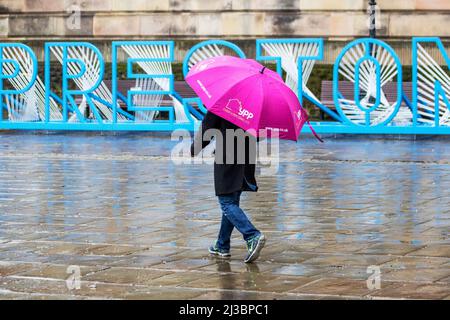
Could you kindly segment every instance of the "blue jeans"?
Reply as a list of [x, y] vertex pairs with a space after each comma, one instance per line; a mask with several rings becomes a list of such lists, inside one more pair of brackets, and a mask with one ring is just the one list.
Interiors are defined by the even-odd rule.
[[217, 245], [221, 250], [230, 250], [230, 239], [234, 227], [242, 234], [245, 241], [246, 241], [260, 234], [260, 231], [255, 228], [241, 208], [239, 207], [240, 201], [241, 191], [238, 191], [231, 194], [223, 195], [218, 197], [222, 212], [222, 218]]

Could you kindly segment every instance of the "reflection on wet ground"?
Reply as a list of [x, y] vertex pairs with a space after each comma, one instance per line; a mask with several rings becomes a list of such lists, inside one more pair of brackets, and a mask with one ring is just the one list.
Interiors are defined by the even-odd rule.
[[[234, 234], [232, 258], [226, 261], [209, 258], [206, 249], [216, 236], [220, 215], [212, 187], [212, 167], [207, 165], [176, 165], [168, 159], [175, 142], [161, 136], [137, 135], [94, 135], [78, 134], [56, 135], [4, 134], [0, 138], [0, 299], [86, 299], [90, 298], [135, 299], [238, 299], [414, 298], [448, 299], [450, 295], [450, 159], [450, 143], [446, 140], [421, 139], [387, 140], [354, 137], [330, 139], [323, 146], [308, 138], [297, 143], [283, 142], [281, 163], [277, 175], [259, 177], [260, 193], [244, 195], [243, 205], [254, 222], [268, 237], [267, 246], [257, 263], [246, 266], [242, 261], [246, 250], [238, 234]], [[80, 267], [81, 289], [70, 288], [65, 280], [72, 276], [67, 269], [71, 265]], [[375, 273], [367, 273], [370, 266], [380, 270], [380, 287]]]

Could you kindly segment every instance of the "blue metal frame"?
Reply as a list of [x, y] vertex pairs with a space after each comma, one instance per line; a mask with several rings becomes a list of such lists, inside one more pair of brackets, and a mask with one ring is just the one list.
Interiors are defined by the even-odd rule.
[[[112, 43], [112, 93], [113, 123], [118, 125], [117, 116], [117, 103], [119, 98], [125, 102], [129, 111], [149, 111], [168, 112], [169, 116], [169, 120], [156, 120], [150, 123], [145, 124], [149, 130], [159, 130], [158, 128], [166, 128], [161, 130], [174, 130], [180, 128], [180, 124], [175, 122], [174, 106], [134, 106], [133, 99], [133, 95], [169, 95], [173, 96], [183, 104], [187, 116], [190, 122], [187, 127], [194, 128], [194, 121], [190, 115], [186, 104], [183, 103], [183, 99], [174, 91], [174, 78], [173, 74], [136, 74], [133, 70], [133, 65], [140, 62], [167, 62], [171, 63], [175, 60], [174, 55], [174, 41], [116, 41]], [[169, 79], [169, 90], [141, 91], [130, 90], [124, 98], [118, 91], [117, 86], [118, 78], [117, 74], [118, 60], [118, 50], [124, 46], [147, 46], [164, 45], [169, 47], [169, 57], [155, 58], [127, 58], [127, 78], [132, 79], [144, 79], [165, 78]]]
[[[80, 113], [75, 102], [74, 95], [80, 95], [85, 96], [86, 100], [100, 125], [103, 121], [95, 105], [92, 100], [93, 93], [99, 86], [102, 82], [105, 68], [103, 57], [99, 49], [90, 43], [86, 42], [49, 42], [45, 44], [45, 101], [46, 105], [45, 116], [45, 122], [50, 122], [50, 97], [62, 103], [62, 112], [63, 118], [62, 122], [68, 124], [68, 111], [69, 109], [77, 114], [77, 118], [82, 122], [86, 122], [86, 119]], [[72, 48], [74, 47], [84, 47], [92, 50], [99, 60], [100, 65], [100, 69], [97, 81], [95, 83], [90, 89], [84, 90], [73, 90], [69, 89], [69, 81], [82, 77], [86, 71], [86, 65], [81, 59], [68, 58], [68, 48]], [[62, 49], [63, 56], [62, 75], [62, 98], [58, 100], [55, 93], [51, 89], [50, 65], [51, 57], [51, 47], [58, 47]], [[74, 75], [68, 74], [68, 65], [71, 63], [75, 63], [79, 65], [81, 70], [78, 74]]]
[[[436, 44], [440, 52], [443, 56], [449, 70], [450, 70], [450, 60], [449, 56], [448, 56], [440, 38], [436, 37], [417, 37], [412, 39], [412, 65], [413, 69], [412, 74], [413, 78], [412, 82], [413, 86], [413, 99], [412, 103], [413, 109], [413, 123], [416, 127], [418, 125], [417, 121], [418, 115], [417, 113], [418, 109], [418, 70], [418, 58], [417, 54], [418, 50], [418, 44], [422, 42], [427, 43], [432, 43]], [[448, 99], [442, 89], [442, 85], [437, 79], [435, 82], [435, 127], [439, 127], [439, 97], [443, 98], [444, 101], [450, 110], [450, 104]]]
[[[133, 69], [133, 65], [140, 62], [170, 62], [170, 63], [174, 61], [174, 43], [169, 41], [165, 43], [160, 42], [156, 43], [152, 43], [151, 45], [163, 45], [161, 44], [169, 45], [169, 51], [170, 57], [166, 58], [127, 58], [127, 79], [147, 79], [162, 78], [169, 79], [169, 90], [141, 91], [128, 90], [127, 99], [128, 110], [133, 111], [158, 111], [156, 106], [148, 106], [149, 110], [147, 107], [138, 107], [134, 106], [133, 101], [133, 95], [162, 95], [169, 94], [173, 93], [174, 89], [174, 78], [173, 74], [138, 74], [134, 73]], [[115, 43], [113, 46], [113, 50], [116, 50], [116, 44], [118, 49], [125, 44]], [[135, 43], [135, 45], [149, 45], [151, 44]], [[117, 78], [113, 78], [113, 82], [117, 82]], [[116, 63], [112, 65], [116, 68]], [[129, 43], [124, 45], [130, 45]]]
[[[277, 71], [282, 78], [282, 58], [274, 56], [266, 56], [262, 55], [262, 43], [274, 43], [297, 44], [303, 44], [307, 43], [314, 44], [318, 45], [319, 51], [317, 56], [303, 56], [299, 57], [297, 61], [298, 71], [298, 75], [299, 79], [302, 79], [303, 71], [303, 60], [317, 60], [319, 61], [323, 59], [323, 48], [324, 46], [323, 39], [319, 38], [304, 38], [300, 39], [260, 39], [256, 40], [256, 60], [261, 61], [275, 61], [276, 65]], [[299, 84], [298, 89], [298, 96], [301, 104], [303, 105], [303, 98], [305, 98], [331, 117], [338, 122], [342, 121], [339, 115], [332, 110], [304, 92], [303, 91], [303, 86]]]
[[[441, 126], [437, 127], [429, 125], [418, 125], [414, 126], [412, 125], [402, 126], [398, 125], [376, 126], [349, 126], [345, 124], [337, 122], [311, 122], [313, 129], [318, 133], [331, 134], [335, 133], [338, 134], [342, 133], [353, 134], [396, 134], [400, 135], [413, 134], [428, 135], [426, 134], [435, 135], [450, 134], [450, 126]], [[308, 126], [304, 126], [302, 132], [307, 133], [311, 133], [311, 132]]]
[[[207, 111], [206, 107], [202, 103], [201, 99], [197, 98], [186, 98], [184, 99], [183, 100], [183, 104], [188, 115], [192, 114], [196, 119], [200, 121], [203, 120], [204, 116], [205, 115]], [[199, 108], [200, 111], [197, 111], [193, 106], [192, 108], [192, 104], [197, 104]]]

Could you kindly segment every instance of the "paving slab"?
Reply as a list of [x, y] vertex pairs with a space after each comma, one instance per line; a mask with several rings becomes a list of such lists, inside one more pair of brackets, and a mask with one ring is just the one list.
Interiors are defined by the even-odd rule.
[[[258, 170], [259, 193], [243, 194], [242, 206], [251, 219], [267, 236], [266, 246], [257, 262], [249, 265], [242, 262], [246, 252], [244, 240], [237, 232], [233, 233], [231, 259], [210, 258], [206, 248], [216, 239], [221, 215], [213, 187], [213, 167], [205, 164], [176, 164], [169, 158], [176, 143], [166, 136], [148, 133], [98, 134], [81, 133], [71, 134], [54, 133], [50, 134], [9, 133], [2, 131], [0, 135], [0, 299], [339, 299], [449, 299], [450, 295], [450, 199], [448, 191], [450, 186], [450, 145], [447, 138], [429, 137], [379, 139], [361, 136], [328, 136], [325, 145], [303, 136], [299, 143], [281, 142], [281, 153], [275, 174], [265, 175]], [[81, 288], [77, 290], [68, 287], [68, 267], [80, 267]], [[367, 286], [378, 267], [380, 284], [379, 289]]]

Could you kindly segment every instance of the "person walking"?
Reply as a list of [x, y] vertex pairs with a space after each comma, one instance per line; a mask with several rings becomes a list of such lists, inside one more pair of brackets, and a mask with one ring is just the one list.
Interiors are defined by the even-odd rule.
[[266, 240], [265, 235], [254, 226], [240, 206], [240, 198], [243, 191], [257, 192], [258, 188], [255, 176], [256, 164], [256, 149], [257, 139], [250, 135], [234, 124], [218, 116], [211, 112], [207, 112], [191, 146], [191, 153], [193, 157], [199, 154], [212, 140], [204, 138], [214, 136], [216, 144], [214, 168], [214, 179], [215, 191], [222, 213], [221, 222], [217, 240], [209, 249], [210, 254], [223, 258], [230, 257], [231, 237], [234, 227], [240, 232], [245, 240], [248, 252], [244, 260], [245, 263], [251, 263], [258, 258]]

